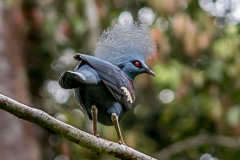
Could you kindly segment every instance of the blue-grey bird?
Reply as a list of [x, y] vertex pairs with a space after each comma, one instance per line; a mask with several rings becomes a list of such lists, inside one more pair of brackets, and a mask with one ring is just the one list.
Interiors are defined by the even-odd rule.
[[135, 95], [133, 81], [136, 76], [142, 73], [146, 73], [155, 76], [154, 72], [149, 69], [145, 63], [147, 56], [155, 51], [155, 43], [151, 40], [149, 31], [147, 26], [139, 23], [133, 23], [129, 24], [116, 24], [112, 27], [104, 31], [100, 38], [95, 51], [95, 57], [78, 53], [73, 57], [80, 62], [73, 71], [67, 71], [60, 76], [59, 83], [62, 88], [74, 90], [74, 96], [80, 105], [87, 113], [90, 119], [93, 120], [93, 131], [95, 136], [99, 136], [97, 133], [97, 121], [105, 125], [114, 125], [117, 133], [120, 144], [124, 144], [119, 125], [119, 121], [121, 121], [127, 111], [130, 110], [134, 103], [135, 99]]

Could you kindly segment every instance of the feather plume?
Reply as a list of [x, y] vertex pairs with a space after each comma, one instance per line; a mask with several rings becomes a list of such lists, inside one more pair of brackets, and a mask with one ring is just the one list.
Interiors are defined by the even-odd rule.
[[103, 32], [99, 39], [99, 42], [97, 43], [97, 47], [95, 51], [95, 56], [104, 60], [108, 61], [113, 64], [118, 66], [130, 60], [131, 59], [136, 59], [145, 62], [146, 58], [151, 54], [154, 53], [156, 47], [155, 43], [151, 40], [150, 33], [149, 29], [148, 29], [147, 25], [138, 23], [132, 23], [130, 24], [116, 24], [104, 31]]

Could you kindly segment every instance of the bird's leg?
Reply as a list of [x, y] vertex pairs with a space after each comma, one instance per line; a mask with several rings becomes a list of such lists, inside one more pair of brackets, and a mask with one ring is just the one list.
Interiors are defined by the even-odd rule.
[[94, 104], [91, 109], [92, 118], [93, 122], [93, 132], [94, 136], [99, 137], [99, 134], [97, 132], [97, 116], [98, 110], [96, 106]]
[[123, 140], [122, 135], [120, 129], [119, 122], [118, 121], [118, 117], [114, 112], [113, 114], [112, 112], [111, 119], [114, 125], [115, 129], [117, 133], [118, 139], [119, 139], [118, 142], [120, 144], [125, 144]]

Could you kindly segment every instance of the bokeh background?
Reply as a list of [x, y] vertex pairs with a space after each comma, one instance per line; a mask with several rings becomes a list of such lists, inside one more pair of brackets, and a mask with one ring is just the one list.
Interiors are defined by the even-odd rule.
[[[157, 43], [157, 50], [147, 62], [156, 74], [156, 78], [145, 74], [135, 78], [136, 100], [134, 107], [120, 124], [126, 144], [136, 149], [159, 159], [178, 160], [193, 160], [200, 159], [208, 160], [212, 158], [224, 160], [235, 160], [240, 159], [240, 56], [239, 52], [240, 34], [239, 24], [240, 20], [240, 0], [67, 0], [0, 0], [0, 92], [21, 102], [40, 109], [61, 120], [92, 134], [91, 122], [81, 110], [73, 97], [73, 91], [61, 89], [58, 83], [59, 76], [66, 70], [72, 70], [77, 63], [72, 57], [77, 52], [93, 55], [98, 38], [103, 30], [115, 23], [125, 21], [139, 21], [148, 25], [151, 31], [153, 40]], [[114, 158], [104, 155], [98, 155], [44, 130], [37, 126], [14, 117], [4, 111], [0, 111], [0, 159], [9, 160], [77, 160], [96, 159], [109, 160]], [[117, 138], [114, 127], [107, 127], [99, 124], [100, 137], [117, 142]]]

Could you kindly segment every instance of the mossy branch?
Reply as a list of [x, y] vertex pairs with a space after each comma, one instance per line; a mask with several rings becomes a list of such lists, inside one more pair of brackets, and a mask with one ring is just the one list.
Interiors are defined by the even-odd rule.
[[102, 154], [106, 154], [122, 159], [128, 159], [135, 160], [133, 159], [144, 160], [155, 160], [155, 159], [131, 148], [125, 145], [121, 145], [117, 143], [102, 139], [103, 138], [98, 138], [88, 133], [82, 131], [72, 126], [62, 122], [53, 117], [46, 113], [38, 109], [27, 106], [1, 94], [0, 95], [0, 109], [4, 110], [22, 119], [29, 121], [38, 125], [49, 131], [50, 131], [79, 145], [83, 147]]

